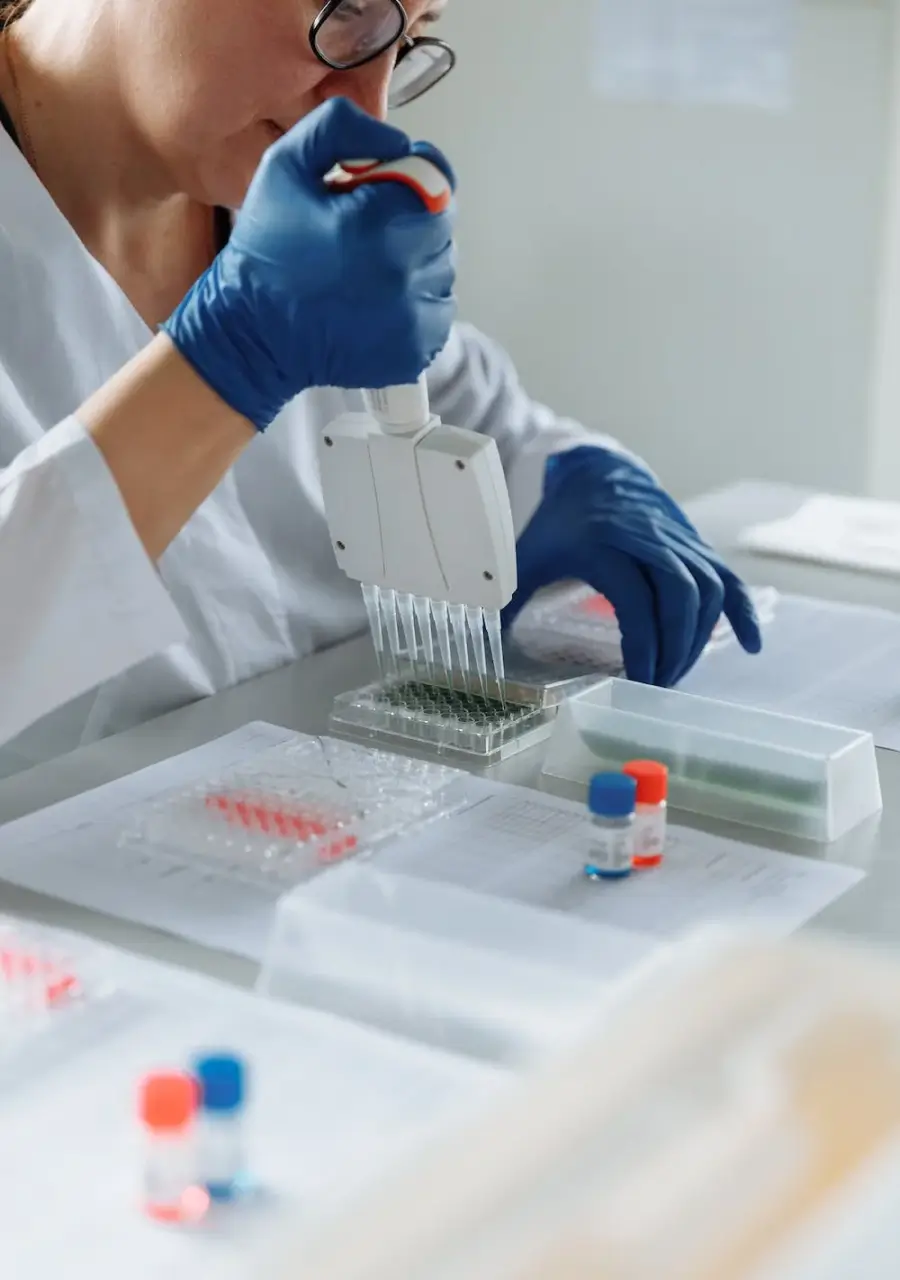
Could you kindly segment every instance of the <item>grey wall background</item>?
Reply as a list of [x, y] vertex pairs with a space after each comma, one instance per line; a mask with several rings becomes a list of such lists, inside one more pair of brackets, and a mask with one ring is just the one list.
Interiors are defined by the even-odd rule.
[[[872, 405], [881, 296], [885, 206], [894, 151], [891, 114], [893, 22], [888, 0], [805, 0], [798, 35], [795, 105], [786, 115], [734, 109], [614, 104], [599, 98], [591, 87], [592, 0], [451, 0], [439, 31], [457, 46], [461, 65], [446, 84], [396, 120], [445, 147], [461, 174], [461, 298], [464, 315], [506, 343], [533, 394], [595, 426], [614, 433], [643, 454], [681, 496], [742, 476], [791, 480], [846, 492], [870, 488], [892, 450], [876, 449]], [[882, 396], [881, 416], [894, 409]], [[900, 498], [900, 440], [896, 493]]]

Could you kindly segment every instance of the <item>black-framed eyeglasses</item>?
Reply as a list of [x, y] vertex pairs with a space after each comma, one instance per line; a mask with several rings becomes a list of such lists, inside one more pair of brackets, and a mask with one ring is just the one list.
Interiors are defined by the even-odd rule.
[[380, 57], [396, 46], [396, 61], [389, 91], [389, 103], [392, 108], [403, 106], [420, 97], [446, 77], [455, 66], [456, 54], [446, 43], [432, 37], [409, 37], [407, 14], [400, 0], [329, 0], [311, 26], [309, 43], [318, 59], [333, 70], [346, 71], [358, 68]]

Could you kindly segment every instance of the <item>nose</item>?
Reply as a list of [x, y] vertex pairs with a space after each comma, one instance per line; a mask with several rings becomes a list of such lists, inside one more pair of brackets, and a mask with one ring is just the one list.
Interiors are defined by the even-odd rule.
[[323, 86], [325, 97], [343, 96], [354, 102], [358, 107], [377, 119], [383, 120], [387, 118], [389, 87], [392, 73], [394, 68], [396, 55], [394, 50], [390, 50], [383, 56], [361, 67], [348, 71], [331, 73]]

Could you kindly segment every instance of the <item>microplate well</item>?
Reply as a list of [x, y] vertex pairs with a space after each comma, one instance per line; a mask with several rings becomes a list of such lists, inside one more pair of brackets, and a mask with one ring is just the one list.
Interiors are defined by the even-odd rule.
[[454, 670], [446, 676], [438, 671], [426, 672], [421, 665], [402, 661], [391, 676], [466, 693], [475, 691], [491, 702], [549, 709], [557, 708], [570, 698], [597, 683], [598, 675], [594, 668], [587, 664], [564, 659], [549, 660], [533, 657], [525, 652], [515, 641], [507, 638], [504, 643], [506, 665], [504, 678], [499, 682], [490, 670], [483, 684]]
[[400, 676], [336, 697], [329, 726], [333, 732], [346, 737], [423, 748], [439, 755], [488, 765], [518, 753], [549, 736], [556, 707], [511, 701]]
[[462, 774], [439, 763], [429, 763], [326, 738], [302, 736], [264, 752], [219, 776], [166, 792], [137, 807], [118, 839], [121, 847], [150, 847], [185, 864], [206, 863], [230, 875], [282, 892], [344, 859], [366, 854], [383, 841], [453, 811], [462, 801]]

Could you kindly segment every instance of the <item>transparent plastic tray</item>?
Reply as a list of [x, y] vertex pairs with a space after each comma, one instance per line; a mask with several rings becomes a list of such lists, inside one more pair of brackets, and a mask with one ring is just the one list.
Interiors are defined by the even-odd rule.
[[872, 735], [741, 707], [695, 696], [612, 679], [569, 701], [557, 718], [540, 782], [546, 790], [581, 799], [593, 773], [619, 768], [630, 759], [647, 758], [666, 764], [670, 771], [670, 802], [677, 808], [821, 842], [832, 842], [883, 808]]
[[636, 933], [586, 922], [464, 888], [379, 869], [377, 860], [343, 866], [282, 898], [259, 985], [264, 994], [327, 1011], [459, 1054], [506, 1065], [525, 1065], [577, 1037], [595, 1014], [600, 994], [610, 982], [640, 962], [656, 947], [655, 941]]
[[139, 1003], [126, 998], [101, 960], [100, 953], [89, 944], [45, 928], [0, 916], [0, 1095], [6, 1094], [17, 1084], [34, 1080], [41, 1072], [68, 1059], [81, 1047], [89, 1047], [106, 1035], [118, 1030], [143, 1012]]
[[484, 675], [464, 673], [457, 668], [428, 667], [421, 662], [410, 662], [407, 652], [401, 652], [391, 666], [383, 672], [384, 678], [396, 682], [405, 682], [465, 693], [477, 692], [489, 700], [531, 707], [556, 708], [569, 697], [598, 681], [596, 671], [589, 663], [563, 660], [548, 661], [527, 654], [512, 636], [506, 634], [503, 641], [505, 669], [502, 681], [498, 680], [490, 662]]
[[[542, 594], [534, 598], [519, 616], [513, 628], [514, 640], [528, 656], [539, 661], [576, 663], [610, 675], [620, 675], [623, 670], [621, 635], [613, 606], [590, 587], [568, 585]], [[761, 625], [765, 627], [774, 619], [779, 595], [774, 588], [751, 588], [751, 594]], [[707, 652], [735, 643], [734, 632], [724, 615], [714, 630], [707, 648]]]
[[207, 861], [234, 874], [284, 890], [341, 860], [370, 852], [382, 842], [425, 822], [453, 812], [463, 801], [465, 775], [453, 769], [326, 738], [304, 738], [262, 753], [242, 767], [194, 785], [165, 794], [142, 806], [119, 838], [120, 845], [150, 846], [192, 860]]
[[390, 679], [336, 697], [329, 726], [333, 732], [349, 738], [377, 741], [389, 745], [416, 746], [431, 754], [486, 766], [527, 749], [549, 736], [556, 710], [556, 705], [526, 704], [402, 677]]

